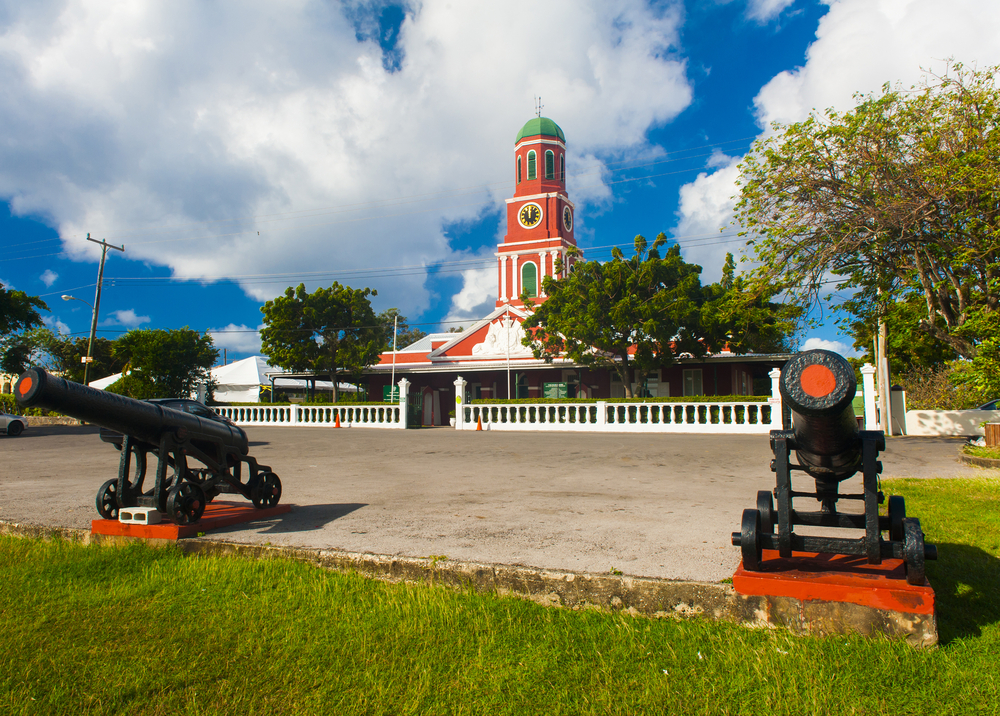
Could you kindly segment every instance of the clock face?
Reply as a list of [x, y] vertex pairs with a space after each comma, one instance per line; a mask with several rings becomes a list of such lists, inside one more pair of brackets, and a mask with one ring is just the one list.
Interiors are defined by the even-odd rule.
[[573, 220], [572, 211], [569, 206], [565, 206], [563, 210], [563, 214], [562, 218], [564, 227], [567, 232], [572, 231], [573, 225]]
[[538, 224], [542, 218], [542, 208], [537, 204], [532, 202], [522, 206], [518, 214], [519, 223], [526, 228], [532, 228]]

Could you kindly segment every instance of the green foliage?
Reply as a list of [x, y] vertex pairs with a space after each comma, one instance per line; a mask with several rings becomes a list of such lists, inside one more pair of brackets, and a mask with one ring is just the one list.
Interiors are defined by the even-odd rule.
[[[941, 366], [957, 358], [958, 354], [952, 346], [920, 328], [920, 322], [927, 309], [921, 298], [916, 294], [908, 294], [900, 300], [886, 304], [884, 319], [888, 327], [887, 347], [889, 362], [894, 375], [910, 372], [917, 369]], [[877, 332], [878, 317], [872, 314], [868, 305], [847, 301], [844, 305], [853, 316], [849, 323], [850, 329], [855, 339], [854, 347], [865, 352], [861, 362], [875, 364], [873, 342], [874, 337]]]
[[535, 356], [550, 361], [564, 354], [578, 364], [605, 367], [617, 372], [630, 398], [632, 383], [649, 371], [673, 362], [678, 355], [686, 353], [696, 357], [728, 347], [735, 353], [762, 352], [785, 352], [790, 350], [802, 311], [801, 307], [772, 302], [778, 290], [750, 295], [744, 276], [736, 276], [734, 258], [728, 253], [721, 282], [703, 288], [700, 281], [701, 266], [686, 263], [681, 257], [679, 244], [672, 245], [661, 258], [660, 249], [668, 240], [661, 232], [650, 247], [640, 234], [634, 240], [635, 254], [627, 261], [617, 247], [608, 263], [576, 261], [567, 277], [559, 279], [547, 276], [542, 284], [548, 299], [536, 308], [527, 296], [520, 297], [535, 312], [522, 324], [526, 333], [523, 344], [532, 348]]
[[137, 399], [187, 397], [196, 392], [199, 385], [210, 383], [210, 370], [219, 355], [210, 335], [203, 335], [187, 327], [175, 330], [155, 329], [134, 329], [124, 334], [114, 341], [113, 358], [124, 366], [123, 377], [107, 390]]
[[626, 260], [619, 249], [613, 249], [613, 259], [607, 262], [577, 261], [566, 278], [545, 277], [543, 285], [547, 300], [536, 307], [525, 294], [520, 299], [534, 311], [522, 325], [525, 331], [524, 345], [532, 347], [535, 357], [550, 361], [563, 355], [582, 365], [606, 367], [618, 373], [629, 398], [636, 369], [645, 372], [671, 362], [681, 353], [703, 356], [707, 348], [699, 339], [699, 316], [702, 300], [699, 266], [687, 263], [680, 257], [680, 247], [674, 244], [661, 259], [660, 249], [668, 240], [661, 232], [650, 246], [640, 234], [634, 240], [634, 256]]
[[43, 324], [39, 311], [49, 311], [48, 306], [41, 298], [29, 295], [22, 291], [8, 289], [0, 283], [0, 371], [18, 375], [30, 366], [32, 354], [35, 347], [25, 333]]
[[917, 366], [912, 368], [905, 374], [897, 375], [894, 381], [906, 391], [907, 408], [911, 410], [963, 410], [975, 408], [1000, 395], [987, 393], [977, 388], [971, 378], [975, 375], [967, 361], [954, 361], [940, 366]]
[[781, 353], [794, 352], [796, 345], [796, 336], [804, 311], [802, 306], [774, 301], [779, 291], [774, 287], [761, 287], [761, 291], [750, 291], [746, 275], [736, 275], [736, 266], [733, 254], [727, 253], [721, 280], [704, 288], [704, 296], [700, 314], [700, 332], [710, 349], [715, 352], [727, 347], [735, 354], [758, 353]]
[[400, 350], [414, 343], [428, 334], [420, 329], [410, 327], [407, 318], [401, 315], [397, 308], [389, 308], [378, 315], [378, 323], [383, 326], [384, 334], [384, 344], [382, 350], [393, 350], [393, 339], [394, 319], [396, 319], [396, 349]]
[[[886, 85], [880, 95], [858, 96], [858, 105], [846, 114], [831, 110], [791, 125], [775, 125], [776, 135], [757, 141], [742, 163], [737, 217], [750, 240], [758, 266], [752, 273], [750, 287], [776, 286], [807, 306], [818, 300], [829, 277], [848, 295], [840, 305], [864, 321], [892, 316], [894, 300], [907, 303], [906, 312], [922, 306], [917, 325], [910, 323], [903, 330], [921, 330], [963, 357], [972, 358], [989, 334], [982, 333], [1000, 307], [1000, 91], [994, 84], [995, 67], [971, 72], [956, 64], [945, 74], [907, 92]], [[920, 346], [929, 359], [942, 350], [934, 344]]]
[[264, 327], [261, 331], [262, 351], [268, 358], [270, 364], [292, 371], [310, 371], [319, 375], [329, 375], [333, 383], [333, 400], [337, 403], [337, 382], [341, 374], [360, 375], [364, 369], [376, 362], [384, 346], [385, 328], [373, 312], [368, 297], [377, 293], [369, 289], [353, 289], [335, 282], [330, 288], [320, 288], [310, 294], [301, 283], [296, 289], [288, 288], [285, 294], [265, 303], [261, 310], [264, 315]]

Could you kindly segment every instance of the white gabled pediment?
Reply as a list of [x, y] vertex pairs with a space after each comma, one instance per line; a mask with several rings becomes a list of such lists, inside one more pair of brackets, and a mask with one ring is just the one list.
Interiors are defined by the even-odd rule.
[[428, 356], [430, 360], [465, 358], [492, 360], [509, 356], [519, 358], [532, 357], [531, 349], [520, 344], [524, 334], [521, 324], [530, 314], [527, 310], [514, 306], [506, 305], [497, 308], [489, 315], [461, 333], [455, 335], [453, 339], [430, 352]]

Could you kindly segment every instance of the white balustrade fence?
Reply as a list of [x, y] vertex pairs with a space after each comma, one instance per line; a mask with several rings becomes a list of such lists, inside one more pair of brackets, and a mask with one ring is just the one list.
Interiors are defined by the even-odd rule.
[[381, 405], [340, 406], [282, 405], [276, 406], [265, 404], [253, 406], [218, 406], [212, 407], [216, 412], [241, 426], [285, 426], [330, 427], [335, 426], [338, 413], [342, 427], [355, 427], [401, 429], [406, 429], [406, 419], [405, 408], [396, 403]]
[[481, 423], [483, 430], [500, 430], [685, 433], [719, 434], [723, 433], [766, 434], [772, 429], [781, 427], [780, 410], [765, 402], [683, 403], [644, 403], [600, 401], [595, 403], [479, 404], [461, 406], [463, 420], [455, 422], [458, 429], [475, 430]]

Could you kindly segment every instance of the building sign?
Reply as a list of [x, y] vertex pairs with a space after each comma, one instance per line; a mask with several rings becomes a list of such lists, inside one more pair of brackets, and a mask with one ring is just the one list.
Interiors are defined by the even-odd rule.
[[568, 382], [550, 382], [543, 384], [543, 397], [547, 399], [563, 399], [568, 397]]

